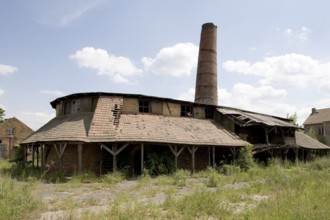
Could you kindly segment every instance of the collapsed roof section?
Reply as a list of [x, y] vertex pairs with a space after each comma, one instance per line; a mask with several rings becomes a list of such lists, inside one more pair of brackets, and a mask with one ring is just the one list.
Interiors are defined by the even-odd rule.
[[295, 128], [298, 127], [291, 123], [292, 122], [288, 119], [278, 117], [269, 115], [252, 112], [247, 111], [233, 108], [225, 107], [218, 107], [217, 111], [227, 116], [231, 119], [236, 123], [242, 127], [252, 126], [257, 125], [264, 125], [274, 127], [290, 127]]

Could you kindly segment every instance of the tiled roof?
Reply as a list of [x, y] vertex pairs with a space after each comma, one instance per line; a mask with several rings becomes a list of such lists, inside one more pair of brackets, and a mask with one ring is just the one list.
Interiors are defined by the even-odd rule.
[[88, 141], [88, 137], [87, 135], [90, 125], [93, 113], [78, 113], [54, 118], [30, 136], [30, 137], [23, 141], [23, 144], [26, 143], [44, 142], [53, 141]]
[[200, 119], [181, 117], [171, 117], [156, 115], [140, 114], [138, 115], [122, 115], [118, 126], [116, 140], [119, 141], [125, 141], [130, 140], [148, 142], [155, 142], [179, 144], [200, 145], [232, 146], [243, 146], [246, 142], [242, 141], [239, 137], [227, 131], [218, 125], [212, 120]]
[[318, 124], [322, 123], [326, 121], [330, 121], [330, 108], [326, 108], [324, 109], [315, 109], [315, 113], [313, 113], [307, 118], [303, 124], [305, 125], [314, 124]]
[[246, 142], [242, 141], [239, 137], [227, 131], [218, 125], [213, 120], [176, 117], [171, 117], [147, 114], [121, 114], [118, 125], [114, 126], [112, 120], [100, 116], [104, 121], [104, 123], [97, 119], [97, 115], [92, 113], [79, 113], [75, 114], [54, 118], [30, 137], [23, 142], [26, 143], [45, 142], [56, 141], [72, 141], [95, 142], [142, 142], [165, 143], [177, 144], [198, 145], [221, 146], [243, 146]]
[[216, 110], [223, 114], [231, 117], [236, 121], [240, 123], [244, 126], [247, 126], [255, 124], [262, 124], [270, 126], [289, 127], [296, 127], [294, 124], [290, 123], [288, 119], [276, 117], [274, 116], [263, 114], [252, 112], [231, 108], [220, 107]]
[[325, 145], [317, 140], [316, 140], [305, 134], [301, 132], [296, 131], [295, 133], [296, 139], [296, 144], [300, 147], [310, 149], [329, 149], [330, 151], [330, 147], [326, 145]]

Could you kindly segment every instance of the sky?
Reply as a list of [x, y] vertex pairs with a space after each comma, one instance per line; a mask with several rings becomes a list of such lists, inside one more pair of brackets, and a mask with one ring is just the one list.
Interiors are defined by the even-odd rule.
[[286, 118], [289, 115], [297, 114], [300, 126], [311, 112], [311, 108], [330, 108], [330, 12], [330, 1], [322, 0], [278, 0], [274, 1], [254, 0], [249, 1], [243, 0], [165, 0], [55, 0], [0, 0], [0, 108], [5, 109], [5, 118], [15, 117], [35, 130], [39, 128], [55, 116], [55, 110], [51, 107], [50, 102], [62, 96], [83, 92], [106, 92], [138, 94], [193, 101], [201, 27], [203, 23], [212, 22], [217, 26], [218, 82], [219, 105], [233, 107]]

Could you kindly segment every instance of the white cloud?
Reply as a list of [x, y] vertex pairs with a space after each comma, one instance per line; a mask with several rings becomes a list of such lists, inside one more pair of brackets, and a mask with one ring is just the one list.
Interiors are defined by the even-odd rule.
[[55, 90], [51, 91], [52, 90], [41, 90], [40, 93], [43, 94], [48, 95], [59, 96], [63, 96], [64, 94], [64, 92]]
[[308, 41], [310, 36], [312, 32], [313, 31], [305, 26], [300, 27], [302, 28], [296, 29], [288, 28], [283, 31], [279, 28], [276, 28], [276, 31], [280, 33], [284, 33], [284, 35], [289, 42], [295, 43], [300, 42], [304, 42]]
[[0, 89], [0, 98], [4, 93], [4, 91]]
[[107, 52], [106, 50], [93, 48], [94, 47], [86, 47], [77, 51], [72, 55], [70, 55], [70, 59], [76, 61], [80, 67], [83, 67], [91, 69], [97, 70], [99, 75], [107, 75], [113, 82], [118, 83], [128, 83], [129, 81], [126, 77], [131, 76], [139, 75], [142, 71], [136, 67], [130, 59], [125, 57], [120, 56], [116, 56]]
[[0, 75], [7, 75], [12, 74], [18, 71], [18, 68], [13, 66], [8, 65], [0, 64]]
[[143, 57], [141, 60], [144, 65], [146, 70], [158, 75], [162, 75], [173, 76], [178, 77], [186, 75], [190, 75], [193, 69], [197, 67], [198, 47], [191, 43], [179, 43], [171, 47], [162, 48], [158, 53], [155, 58]]
[[27, 125], [34, 130], [36, 130], [38, 129], [49, 121], [53, 118], [55, 117], [55, 113], [47, 114], [49, 113], [41, 112], [30, 112], [22, 111], [17, 114], [16, 117], [22, 121]]
[[226, 70], [230, 72], [235, 72], [244, 74], [249, 75], [253, 75], [261, 78], [259, 82], [263, 85], [277, 84], [294, 86], [295, 87], [305, 87], [311, 84], [319, 84], [326, 81], [330, 83], [330, 78], [328, 73], [330, 72], [330, 62], [322, 63], [308, 56], [293, 53], [280, 56], [267, 57], [262, 61], [251, 63], [247, 61], [243, 60], [234, 61], [230, 60], [223, 63], [222, 67]]
[[93, 1], [83, 0], [67, 0], [64, 5], [62, 1], [38, 1], [32, 8], [34, 11], [37, 21], [43, 24], [61, 26], [66, 26], [82, 17], [85, 14], [96, 7], [102, 4], [105, 0], [97, 0]]

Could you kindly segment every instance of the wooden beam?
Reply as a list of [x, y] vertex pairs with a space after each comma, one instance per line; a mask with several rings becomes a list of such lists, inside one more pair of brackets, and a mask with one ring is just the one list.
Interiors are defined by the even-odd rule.
[[82, 171], [82, 158], [83, 144], [81, 144], [81, 143], [77, 145], [78, 157], [78, 172], [81, 173]]
[[35, 155], [34, 148], [34, 144], [32, 144], [32, 167], [34, 167]]
[[[104, 144], [101, 144], [101, 149], [103, 148], [109, 152], [110, 154], [114, 156], [115, 155], [117, 155], [128, 146], [129, 146], [129, 143], [126, 143], [124, 144], [117, 150], [118, 149], [114, 150], [113, 147], [115, 145], [112, 145], [112, 149], [111, 149]], [[117, 149], [117, 146], [116, 147]]]
[[212, 165], [214, 169], [216, 167], [215, 158], [215, 146], [213, 146], [212, 149]]
[[141, 175], [143, 173], [144, 169], [144, 145], [142, 142], [141, 147]]
[[54, 142], [54, 146], [58, 156], [59, 157], [60, 169], [61, 173], [63, 170], [63, 155], [67, 145], [67, 143], [61, 144], [60, 143], [59, 149], [58, 149], [56, 144]]
[[195, 173], [195, 152], [196, 152], [198, 148], [197, 146], [193, 146], [191, 147], [187, 147], [187, 148], [192, 155], [192, 173]]
[[177, 145], [174, 145], [174, 149], [172, 145], [168, 145], [175, 158], [175, 169], [177, 169], [178, 158], [180, 154], [181, 154], [185, 147], [186, 146], [181, 147], [181, 150], [180, 148], [178, 152], [178, 148]]
[[41, 158], [42, 156], [41, 161], [41, 171], [44, 172], [45, 168], [45, 144], [42, 144], [41, 147], [41, 155], [42, 153]]
[[118, 155], [117, 150], [117, 144], [113, 144], [112, 147], [113, 152], [115, 152], [115, 154], [113, 154], [113, 172], [117, 171], [117, 153]]

